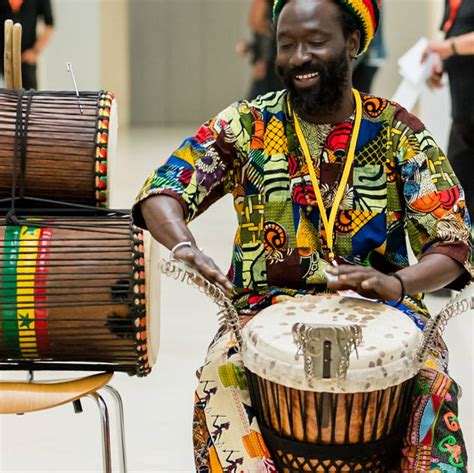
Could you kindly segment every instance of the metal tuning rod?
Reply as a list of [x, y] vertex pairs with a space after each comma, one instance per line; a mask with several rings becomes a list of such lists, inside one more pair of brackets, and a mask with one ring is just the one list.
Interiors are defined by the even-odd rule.
[[229, 331], [233, 334], [239, 347], [242, 347], [242, 336], [239, 317], [237, 312], [231, 301], [218, 286], [212, 283], [202, 275], [183, 261], [174, 259], [163, 261], [160, 266], [163, 273], [167, 276], [188, 284], [198, 289], [207, 296], [220, 308], [219, 315], [219, 322]]
[[424, 330], [422, 343], [416, 355], [417, 361], [421, 364], [423, 364], [432, 349], [438, 338], [442, 336], [449, 320], [470, 310], [474, 310], [474, 284], [470, 284], [453, 299], [433, 318], [429, 322]]
[[71, 77], [73, 82], [74, 88], [78, 102], [80, 113], [83, 114], [83, 109], [77, 84], [72, 63], [68, 61], [67, 63], [66, 61], [66, 67], [67, 71], [71, 74]]

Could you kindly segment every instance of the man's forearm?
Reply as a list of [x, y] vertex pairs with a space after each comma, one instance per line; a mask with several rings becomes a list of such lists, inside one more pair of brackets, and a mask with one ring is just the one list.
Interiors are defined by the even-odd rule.
[[213, 260], [197, 248], [195, 240], [185, 221], [182, 207], [176, 199], [165, 195], [156, 195], [146, 199], [140, 204], [142, 213], [148, 229], [154, 238], [170, 250], [179, 243], [187, 241], [191, 242], [192, 246], [183, 246], [177, 249], [173, 256], [181, 259], [195, 268], [205, 277], [211, 282], [216, 284], [231, 297], [233, 285], [217, 266]]
[[396, 273], [401, 276], [405, 284], [406, 294], [411, 295], [421, 292], [429, 292], [441, 289], [461, 276], [465, 270], [461, 264], [448, 256], [441, 254], [431, 254], [421, 259], [419, 263], [401, 270]]
[[185, 221], [182, 208], [177, 200], [171, 197], [164, 195], [156, 195], [146, 199], [140, 204], [143, 217], [146, 223], [148, 229], [154, 238], [169, 249], [171, 249], [180, 242], [189, 241], [196, 246], [195, 240]]
[[42, 52], [45, 47], [46, 47], [50, 40], [53, 32], [53, 27], [48, 25], [46, 25], [41, 33], [38, 38], [33, 48], [36, 53], [38, 54]]
[[474, 32], [468, 33], [460, 36], [451, 38], [454, 43], [454, 48], [457, 54], [462, 55], [474, 55]]

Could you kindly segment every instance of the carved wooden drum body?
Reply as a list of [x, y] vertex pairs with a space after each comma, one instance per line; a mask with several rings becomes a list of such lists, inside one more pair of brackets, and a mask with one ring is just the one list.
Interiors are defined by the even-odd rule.
[[58, 92], [16, 91], [0, 89], [0, 200], [7, 201], [12, 198], [24, 198], [50, 205], [58, 202], [103, 207], [108, 205], [108, 183], [115, 158], [117, 138], [117, 108], [113, 93], [106, 92], [81, 92], [78, 98], [74, 92]]
[[159, 301], [157, 291], [159, 281], [157, 245], [149, 234], [132, 225], [130, 215], [117, 213], [104, 216], [60, 216], [20, 219], [19, 225], [7, 225], [0, 221], [0, 242], [2, 254], [0, 262], [0, 365], [2, 369], [56, 369], [125, 371], [130, 374], [147, 375], [156, 359], [158, 344]]
[[251, 396], [266, 442], [281, 472], [384, 472], [400, 458], [401, 435], [407, 420], [406, 416], [412, 382], [420, 366], [413, 361], [422, 339], [422, 333], [411, 319], [401, 312], [385, 305], [361, 299], [328, 295], [307, 297], [274, 305], [261, 312], [243, 328], [242, 354], [248, 374]]

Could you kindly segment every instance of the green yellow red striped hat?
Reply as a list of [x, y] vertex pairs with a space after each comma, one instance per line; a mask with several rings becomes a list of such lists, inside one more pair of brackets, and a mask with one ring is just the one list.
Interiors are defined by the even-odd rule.
[[[380, 9], [382, 0], [334, 0], [352, 13], [360, 27], [361, 35], [361, 45], [359, 53], [362, 53], [366, 51], [376, 32], [378, 27], [380, 16]], [[273, 20], [276, 21], [282, 9], [289, 0], [274, 0], [273, 15]]]

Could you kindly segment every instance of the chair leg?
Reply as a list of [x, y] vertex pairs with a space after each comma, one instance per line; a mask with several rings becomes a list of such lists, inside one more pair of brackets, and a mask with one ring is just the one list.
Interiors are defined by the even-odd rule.
[[105, 385], [102, 389], [106, 390], [110, 393], [113, 398], [115, 402], [117, 415], [117, 426], [119, 445], [120, 472], [121, 473], [127, 473], [127, 461], [126, 450], [124, 416], [124, 412], [122, 399], [119, 392], [113, 387], [109, 385]]
[[96, 401], [100, 412], [101, 418], [101, 427], [103, 447], [102, 451], [103, 457], [103, 465], [104, 473], [112, 473], [111, 449], [110, 438], [110, 425], [109, 414], [106, 402], [97, 392], [87, 395]]

